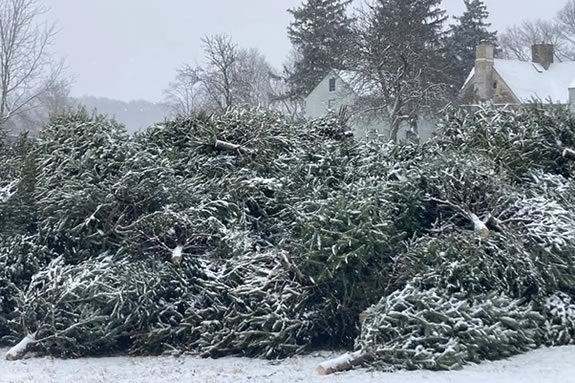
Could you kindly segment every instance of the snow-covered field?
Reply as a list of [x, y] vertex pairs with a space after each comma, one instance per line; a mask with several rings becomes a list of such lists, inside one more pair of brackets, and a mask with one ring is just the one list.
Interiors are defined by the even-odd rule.
[[[58, 360], [50, 358], [30, 359], [14, 362], [7, 362], [3, 357], [0, 361], [0, 383], [36, 382], [47, 383], [66, 383], [103, 382], [126, 383], [193, 382], [209, 383], [224, 382], [240, 383], [277, 382], [323, 382], [334, 382], [367, 383], [374, 382], [397, 383], [447, 383], [452, 382], [475, 383], [536, 383], [557, 382], [566, 383], [575, 382], [575, 346], [551, 349], [543, 349], [508, 360], [467, 367], [465, 370], [453, 372], [434, 372], [424, 371], [387, 374], [362, 370], [324, 377], [317, 374], [316, 369], [319, 363], [334, 355], [324, 353], [278, 362], [233, 358], [214, 360], [198, 359], [191, 357], [145, 357], [131, 358], [127, 357], [95, 358], [72, 360]], [[3, 356], [7, 350], [0, 350]]]

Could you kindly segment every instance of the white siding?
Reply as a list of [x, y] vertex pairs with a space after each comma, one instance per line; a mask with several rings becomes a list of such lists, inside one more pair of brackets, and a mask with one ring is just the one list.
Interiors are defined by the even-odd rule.
[[[349, 111], [353, 113], [353, 105], [358, 101], [358, 97], [348, 85], [338, 76], [332, 73], [323, 79], [323, 80], [306, 98], [306, 117], [311, 118], [318, 118], [323, 117], [332, 112], [337, 113], [343, 105], [350, 107]], [[380, 133], [385, 133], [384, 125], [386, 125], [381, 119], [374, 117], [356, 116], [352, 116], [350, 123], [351, 127], [354, 131], [356, 138], [363, 139], [368, 135], [376, 131]], [[336, 78], [336, 90], [330, 93], [329, 86], [329, 79]]]
[[[334, 75], [327, 75], [324, 79], [306, 98], [305, 103], [306, 113], [306, 117], [311, 118], [319, 118], [324, 116], [329, 113], [329, 108], [330, 100], [333, 100], [333, 111], [337, 112], [341, 106], [350, 106], [354, 104], [357, 98], [349, 86], [338, 77]], [[329, 92], [329, 81], [332, 77], [336, 79], [336, 88], [335, 92]]]
[[[358, 117], [354, 117], [350, 123], [354, 130], [354, 134], [356, 138], [361, 140], [374, 135], [378, 135], [382, 137], [389, 138], [390, 124], [382, 118], [369, 120], [367, 121]], [[424, 118], [420, 118], [418, 122], [418, 133], [420, 141], [425, 141], [430, 139], [435, 129], [435, 120]], [[409, 123], [403, 122], [398, 133], [398, 140], [401, 141], [405, 140], [410, 127]]]
[[[356, 138], [360, 140], [375, 134], [378, 135], [389, 136], [389, 130], [390, 124], [380, 116], [353, 115], [353, 107], [358, 100], [357, 96], [349, 86], [338, 76], [333, 72], [323, 79], [321, 83], [305, 98], [305, 107], [306, 117], [311, 119], [323, 117], [332, 112], [337, 113], [342, 106], [348, 106], [352, 116], [350, 120], [350, 124]], [[418, 125], [420, 138], [424, 140], [428, 139], [431, 135], [434, 128], [434, 123], [429, 120], [420, 120]], [[408, 124], [404, 124], [398, 136], [400, 140], [405, 138], [406, 132], [409, 127]], [[336, 78], [336, 90], [330, 93], [329, 86], [329, 79]]]

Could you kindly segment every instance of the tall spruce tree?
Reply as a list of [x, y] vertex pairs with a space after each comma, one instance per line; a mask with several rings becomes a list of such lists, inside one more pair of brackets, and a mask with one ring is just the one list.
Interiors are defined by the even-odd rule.
[[371, 83], [377, 84], [378, 91], [378, 99], [374, 100], [374, 108], [379, 108], [391, 122], [390, 140], [396, 141], [399, 128], [403, 121], [417, 122], [418, 115], [425, 113], [424, 109], [436, 104], [443, 96], [446, 79], [444, 75], [447, 64], [443, 48], [445, 15], [445, 11], [440, 8], [441, 0], [373, 0], [363, 13], [358, 26], [358, 44], [361, 50], [355, 67], [360, 69], [362, 77]]
[[301, 58], [296, 62], [290, 77], [291, 94], [296, 97], [304, 97], [315, 87], [330, 70], [344, 68], [350, 56], [351, 45], [353, 35], [352, 30], [352, 19], [347, 15], [346, 11], [352, 0], [307, 0], [301, 7], [287, 11], [293, 15], [293, 20], [288, 28], [288, 37]]
[[464, 82], [474, 65], [475, 57], [475, 48], [484, 40], [496, 44], [497, 42], [497, 32], [490, 30], [491, 24], [487, 22], [489, 15], [487, 8], [483, 0], [464, 0], [466, 9], [462, 15], [458, 17], [454, 17], [455, 23], [451, 25], [446, 43], [450, 57], [452, 57], [452, 74], [454, 83], [459, 88]]

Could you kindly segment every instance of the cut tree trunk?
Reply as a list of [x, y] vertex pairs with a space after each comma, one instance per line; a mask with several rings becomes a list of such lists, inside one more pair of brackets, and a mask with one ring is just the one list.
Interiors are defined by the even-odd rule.
[[36, 340], [33, 335], [28, 335], [23, 339], [16, 345], [9, 350], [6, 354], [6, 359], [10, 361], [21, 360], [26, 354], [30, 345], [36, 342]]
[[254, 151], [253, 150], [246, 148], [245, 148], [240, 145], [220, 140], [216, 140], [214, 146], [216, 149], [221, 150], [235, 152], [239, 153], [240, 152], [251, 153]]
[[219, 140], [216, 140], [215, 144], [215, 148], [217, 149], [231, 151], [237, 151], [242, 147], [239, 145], [235, 144]]
[[397, 143], [398, 141], [398, 135], [401, 125], [401, 121], [397, 118], [395, 118], [392, 123], [391, 126], [389, 134], [389, 141], [393, 143]]
[[575, 160], [575, 150], [567, 148], [568, 149], [564, 149], [563, 154], [562, 154], [564, 158], [566, 158], [570, 160]]
[[474, 230], [480, 234], [483, 238], [487, 239], [490, 235], [490, 231], [485, 222], [483, 222], [478, 216], [473, 213], [469, 212], [467, 213], [469, 218], [473, 223], [474, 225]]
[[348, 371], [358, 366], [363, 365], [373, 359], [373, 355], [360, 351], [358, 351], [351, 354], [347, 353], [341, 356], [327, 361], [319, 365], [318, 371], [320, 375], [328, 375], [339, 372]]
[[180, 245], [179, 245], [174, 249], [172, 251], [172, 255], [171, 260], [173, 264], [178, 266], [182, 263], [183, 259], [183, 247]]

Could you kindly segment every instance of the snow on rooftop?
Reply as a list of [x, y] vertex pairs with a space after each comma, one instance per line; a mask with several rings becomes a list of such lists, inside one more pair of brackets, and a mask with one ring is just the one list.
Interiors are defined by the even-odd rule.
[[472, 68], [472, 69], [469, 74], [462, 87], [461, 89], [462, 91], [473, 78], [475, 74], [475, 68]]
[[358, 81], [360, 77], [360, 73], [356, 71], [348, 70], [339, 70], [335, 72], [337, 73], [337, 75], [345, 82], [349, 84], [351, 84]]
[[376, 92], [377, 88], [377, 84], [373, 81], [366, 80], [359, 72], [351, 70], [337, 70], [335, 72], [340, 79], [350, 86], [355, 93], [360, 96], [367, 96], [372, 95]]
[[495, 69], [518, 99], [524, 102], [532, 101], [538, 99], [544, 102], [550, 101], [554, 103], [566, 104], [569, 103], [569, 89], [575, 82], [575, 62], [569, 62], [553, 63], [547, 71], [539, 64], [531, 62], [524, 62], [513, 60], [509, 60], [495, 59]]
[[[547, 71], [540, 64], [515, 60], [494, 59], [494, 68], [518, 99], [523, 102], [530, 102], [536, 100], [561, 104], [569, 104], [569, 88], [575, 88], [575, 61], [553, 63]], [[372, 81], [366, 81], [359, 72], [350, 70], [340, 70], [335, 72], [344, 82], [350, 86], [355, 93], [361, 96], [373, 95], [377, 90], [377, 84]], [[462, 89], [471, 81], [476, 71], [472, 69]]]

